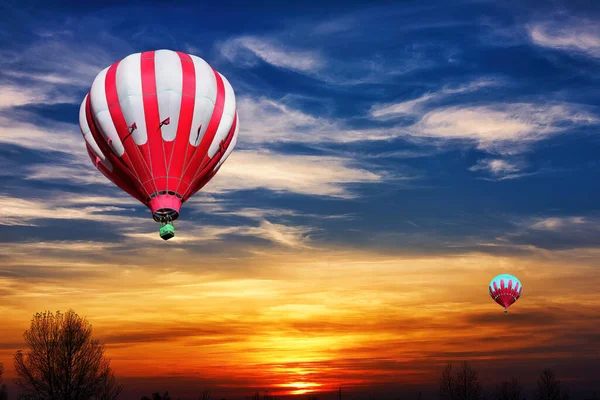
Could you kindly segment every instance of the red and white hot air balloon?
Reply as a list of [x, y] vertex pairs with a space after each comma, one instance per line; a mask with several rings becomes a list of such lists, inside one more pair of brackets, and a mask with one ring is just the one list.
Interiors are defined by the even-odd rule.
[[158, 50], [132, 54], [101, 71], [95, 79], [80, 108], [79, 122], [88, 152], [96, 168], [116, 185], [148, 207], [156, 221], [161, 223], [160, 235], [165, 241], [174, 236], [173, 221], [179, 218], [181, 205], [211, 180], [234, 149], [239, 131], [239, 125], [234, 91], [227, 79], [198, 56], [167, 50]]

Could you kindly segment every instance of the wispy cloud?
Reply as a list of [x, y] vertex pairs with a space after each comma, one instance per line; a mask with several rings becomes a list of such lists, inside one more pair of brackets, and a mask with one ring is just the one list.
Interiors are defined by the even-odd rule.
[[594, 58], [600, 58], [600, 30], [596, 21], [574, 18], [564, 21], [557, 21], [535, 22], [527, 25], [527, 30], [532, 43], [543, 47], [555, 49], [573, 53], [585, 54]]
[[316, 51], [312, 51], [295, 49], [288, 45], [284, 45], [274, 40], [270, 40], [251, 36], [243, 36], [230, 39], [220, 45], [221, 54], [229, 60], [243, 66], [252, 66], [256, 64], [257, 59], [277, 67], [304, 72], [311, 72], [324, 67], [326, 63], [322, 56]]
[[37, 87], [25, 88], [19, 85], [7, 83], [0, 83], [0, 110], [12, 107], [22, 106], [32, 104], [44, 104], [67, 103], [72, 101], [73, 99], [52, 91]]
[[[127, 211], [125, 208], [110, 205], [77, 207], [67, 206], [70, 201], [61, 198], [51, 199], [26, 199], [0, 195], [0, 225], [17, 226], [36, 226], [36, 221], [46, 219], [73, 220], [85, 220], [112, 223], [122, 223], [122, 217], [113, 213]], [[127, 218], [131, 223], [140, 222], [147, 222], [143, 218]]]
[[583, 249], [596, 248], [600, 247], [600, 219], [594, 215], [576, 215], [574, 216], [555, 216], [537, 217], [518, 219], [513, 222], [518, 229], [501, 237], [500, 240], [520, 245], [526, 245], [531, 246], [535, 249], [554, 250]]
[[[24, 83], [36, 83], [39, 88], [42, 84], [89, 87], [95, 76], [103, 69], [116, 61], [115, 54], [130, 50], [130, 46], [123, 40], [110, 35], [106, 29], [106, 21], [97, 20], [86, 18], [85, 22], [72, 20], [65, 26], [50, 30], [34, 32], [34, 38], [29, 44], [15, 48], [4, 48], [0, 50], [0, 66], [4, 75], [20, 80]], [[93, 40], [88, 36], [81, 33], [96, 30], [103, 33], [94, 36]]]
[[[75, 156], [82, 154], [87, 155], [85, 149], [85, 143], [78, 129], [75, 125], [58, 122], [40, 118], [31, 113], [11, 113], [10, 117], [5, 114], [0, 114], [0, 143], [12, 145], [27, 149], [46, 152], [50, 151], [66, 153]], [[34, 120], [35, 123], [23, 121], [27, 119]]]
[[339, 157], [319, 156], [289, 155], [264, 151], [244, 151], [240, 150], [232, 154], [217, 176], [206, 186], [205, 191], [211, 193], [262, 188], [278, 192], [283, 192], [344, 198], [350, 198], [356, 196], [348, 186], [352, 184], [363, 183], [379, 183], [385, 179], [384, 173], [370, 171], [352, 165], [351, 160]]
[[378, 127], [359, 129], [348, 126], [343, 120], [325, 117], [318, 117], [287, 105], [285, 102], [263, 97], [242, 97], [238, 103], [239, 107], [240, 120], [244, 127], [244, 135], [240, 137], [240, 144], [254, 144], [258, 143], [273, 144], [278, 142], [297, 143], [348, 143], [360, 141], [374, 141], [387, 140], [401, 135], [402, 130], [394, 128], [378, 128]]
[[471, 171], [483, 171], [491, 174], [494, 178], [499, 180], [514, 179], [526, 175], [521, 172], [526, 166], [522, 161], [512, 161], [500, 159], [484, 159], [478, 161], [477, 164], [470, 168]]
[[551, 135], [574, 127], [597, 124], [598, 118], [586, 110], [572, 104], [557, 104], [551, 105], [528, 103], [500, 103], [483, 106], [456, 106], [438, 109], [426, 113], [420, 121], [411, 128], [415, 135], [452, 139], [466, 139], [474, 141], [482, 148], [507, 153], [515, 153], [522, 152], [527, 144], [543, 139]]
[[477, 91], [487, 87], [499, 85], [498, 80], [488, 79], [480, 79], [473, 82], [455, 87], [446, 87], [436, 92], [427, 93], [415, 99], [389, 104], [376, 105], [372, 107], [370, 113], [371, 117], [384, 120], [406, 115], [412, 115], [421, 114], [427, 103], [447, 97], [451, 95], [469, 93]]
[[551, 217], [547, 218], [543, 218], [537, 220], [528, 227], [533, 230], [552, 231], [557, 231], [565, 229], [575, 228], [579, 228], [585, 224], [590, 224], [590, 221], [583, 217]]
[[[222, 241], [231, 236], [240, 236], [258, 238], [283, 246], [293, 248], [310, 248], [310, 242], [309, 234], [317, 229], [316, 228], [300, 225], [288, 225], [269, 222], [267, 219], [261, 219], [257, 226], [247, 225], [225, 226], [203, 226], [192, 228], [188, 228], [171, 240], [173, 246], [182, 244], [184, 245], [201, 243], [205, 243], [211, 241]], [[143, 242], [153, 243], [162, 241], [156, 233], [131, 232], [124, 232], [124, 236], [128, 238], [133, 239], [138, 243]]]

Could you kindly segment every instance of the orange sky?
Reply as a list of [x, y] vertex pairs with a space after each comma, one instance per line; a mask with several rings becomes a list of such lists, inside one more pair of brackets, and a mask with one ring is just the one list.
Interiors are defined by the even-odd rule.
[[[199, 255], [156, 237], [137, 249], [112, 253], [111, 244], [73, 242], [2, 245], [4, 278], [0, 278], [0, 362], [5, 362], [7, 379], [14, 377], [11, 356], [22, 345], [21, 337], [35, 311], [73, 309], [92, 323], [95, 334], [107, 344], [107, 353], [119, 378], [126, 382], [133, 399], [159, 389], [181, 396], [198, 393], [210, 385], [214, 392], [249, 394], [254, 390], [282, 393], [307, 393], [313, 390], [333, 390], [339, 385], [408, 384], [434, 388], [443, 363], [471, 359], [486, 383], [516, 375], [530, 381], [545, 367], [555, 367], [561, 380], [580, 379], [584, 385], [598, 372], [600, 343], [598, 334], [600, 297], [597, 291], [600, 280], [597, 264], [600, 254], [597, 250], [542, 252], [526, 258], [468, 254], [457, 256], [412, 256], [375, 254], [345, 249], [250, 249], [243, 255]], [[506, 314], [488, 297], [487, 284], [494, 275], [507, 272], [518, 276], [524, 285], [523, 297]], [[175, 247], [165, 260], [163, 246]]]

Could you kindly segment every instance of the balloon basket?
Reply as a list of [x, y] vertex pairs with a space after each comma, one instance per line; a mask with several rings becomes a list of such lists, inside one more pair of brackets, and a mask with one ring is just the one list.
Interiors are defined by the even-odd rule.
[[174, 237], [175, 235], [175, 231], [174, 227], [172, 223], [161, 223], [161, 226], [159, 231], [160, 237], [164, 240], [168, 240]]

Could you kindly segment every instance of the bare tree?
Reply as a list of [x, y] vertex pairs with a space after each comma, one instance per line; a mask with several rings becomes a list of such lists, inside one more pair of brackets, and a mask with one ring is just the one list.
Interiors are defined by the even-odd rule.
[[457, 371], [456, 380], [456, 389], [455, 387], [456, 400], [482, 400], [483, 387], [479, 380], [476, 372], [466, 360], [461, 364], [461, 368]]
[[[8, 393], [6, 385], [3, 384], [0, 388], [0, 400], [8, 400]], [[4, 372], [4, 367], [3, 363], [0, 363], [0, 385], [2, 382], [2, 376]]]
[[201, 398], [198, 400], [210, 400], [210, 389], [205, 389], [202, 394]]
[[104, 357], [104, 345], [92, 336], [92, 328], [85, 318], [79, 317], [72, 309], [63, 314], [58, 311], [55, 316], [52, 312], [37, 313], [32, 320], [30, 328], [24, 334], [25, 343], [28, 348], [25, 354], [21, 349], [14, 355], [14, 363], [17, 375], [16, 385], [21, 389], [21, 399], [72, 400], [116, 400], [123, 387], [118, 385], [109, 365], [109, 360]]
[[560, 381], [557, 380], [554, 371], [547, 369], [542, 372], [537, 382], [536, 400], [560, 400], [561, 390]]
[[455, 382], [454, 377], [452, 373], [452, 364], [447, 364], [442, 373], [439, 384], [440, 390], [440, 400], [455, 400], [455, 392], [454, 394], [455, 386]]
[[514, 378], [510, 381], [504, 381], [496, 386], [492, 396], [493, 400], [526, 400], [524, 390], [518, 379]]
[[162, 395], [158, 392], [156, 392], [152, 394], [152, 398], [148, 398], [147, 396], [143, 396], [141, 400], [172, 400], [172, 398], [170, 396], [168, 391]]

